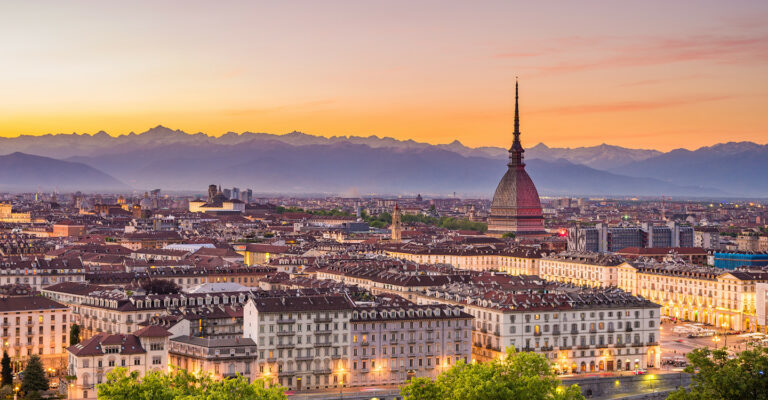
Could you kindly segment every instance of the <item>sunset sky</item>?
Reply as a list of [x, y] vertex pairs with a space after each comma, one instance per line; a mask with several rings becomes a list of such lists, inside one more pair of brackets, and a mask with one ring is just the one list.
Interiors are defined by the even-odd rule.
[[229, 131], [285, 133], [295, 130], [318, 135], [375, 135], [437, 143], [458, 140], [469, 146], [508, 146], [511, 138], [515, 75], [520, 77], [523, 144], [575, 147], [606, 143], [639, 148], [693, 148], [725, 141], [768, 141], [768, 1], [561, 1], [413, 1], [144, 1], [8, 1], [0, 4], [0, 136], [105, 131], [113, 135], [144, 131], [159, 124], [176, 129], [219, 135]]

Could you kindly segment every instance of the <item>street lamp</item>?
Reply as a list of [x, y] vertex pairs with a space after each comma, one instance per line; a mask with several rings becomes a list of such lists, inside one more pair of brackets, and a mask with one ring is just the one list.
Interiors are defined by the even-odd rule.
[[715, 335], [712, 340], [715, 344], [714, 343], [714, 348], [717, 348], [718, 346], [718, 341], [719, 343], [721, 339], [716, 335]]
[[339, 376], [339, 385], [340, 395], [340, 399], [343, 399], [343, 374], [345, 371], [342, 364], [340, 363], [339, 362], [339, 367], [337, 371], [337, 372]]

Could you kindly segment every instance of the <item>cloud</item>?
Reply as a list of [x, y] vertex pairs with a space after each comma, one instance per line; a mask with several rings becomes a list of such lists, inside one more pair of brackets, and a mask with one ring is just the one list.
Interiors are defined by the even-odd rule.
[[679, 82], [679, 81], [696, 79], [708, 77], [710, 75], [702, 74], [693, 74], [686, 76], [679, 76], [675, 77], [663, 78], [641, 80], [630, 82], [624, 83], [617, 86], [620, 87], [629, 87], [640, 86], [653, 85], [662, 83], [673, 82]]
[[639, 67], [689, 62], [704, 61], [726, 64], [761, 64], [768, 63], [768, 33], [757, 33], [736, 35], [729, 34], [698, 34], [685, 37], [637, 37], [633, 38], [597, 37], [591, 39], [566, 37], [544, 46], [528, 50], [522, 49], [512, 52], [494, 54], [493, 58], [533, 58], [545, 56], [549, 58], [559, 58], [563, 61], [546, 64], [547, 60], [541, 57], [541, 65], [532, 68], [542, 75], [576, 72], [587, 70]]
[[533, 111], [533, 113], [581, 114], [590, 113], [628, 112], [657, 109], [709, 102], [726, 100], [736, 97], [727, 95], [718, 95], [716, 96], [702, 96], [652, 101], [627, 101], [607, 103], [570, 106], [556, 107]]

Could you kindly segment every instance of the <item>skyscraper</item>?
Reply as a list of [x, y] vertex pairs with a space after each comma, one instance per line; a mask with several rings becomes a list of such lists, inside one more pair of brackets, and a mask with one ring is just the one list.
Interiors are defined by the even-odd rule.
[[523, 156], [524, 150], [520, 142], [518, 94], [518, 85], [516, 81], [515, 96], [514, 137], [513, 143], [509, 151], [508, 169], [498, 185], [492, 201], [490, 215], [488, 219], [488, 230], [490, 234], [499, 236], [505, 233], [513, 233], [517, 235], [541, 235], [546, 233], [544, 228], [541, 203], [536, 187], [526, 171]]

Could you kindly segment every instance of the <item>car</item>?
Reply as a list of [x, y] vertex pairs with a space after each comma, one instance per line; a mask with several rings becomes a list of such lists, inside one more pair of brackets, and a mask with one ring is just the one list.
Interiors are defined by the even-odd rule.
[[639, 369], [632, 372], [636, 375], [645, 375], [647, 372], [647, 370], [643, 369]]

